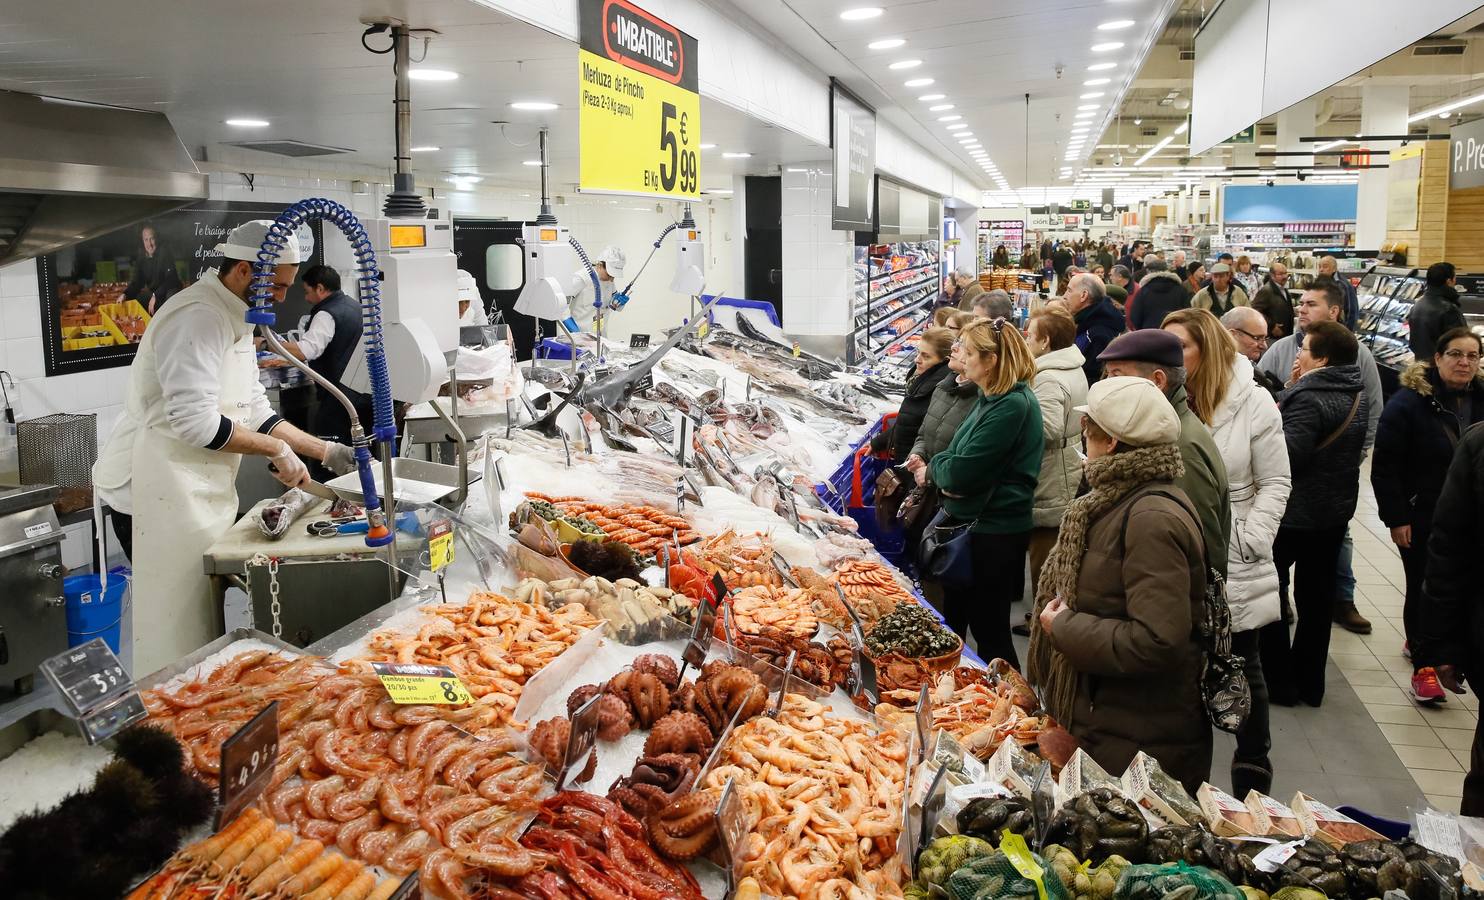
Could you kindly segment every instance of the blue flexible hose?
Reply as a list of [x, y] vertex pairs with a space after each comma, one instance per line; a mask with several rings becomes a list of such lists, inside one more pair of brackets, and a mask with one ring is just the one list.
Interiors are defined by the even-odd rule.
[[[371, 438], [390, 447], [395, 445], [396, 432], [389, 374], [383, 344], [379, 272], [375, 252], [365, 229], [353, 212], [337, 202], [324, 198], [309, 198], [291, 205], [273, 222], [259, 250], [249, 286], [247, 322], [271, 329], [276, 319], [271, 307], [273, 269], [290, 236], [308, 221], [318, 219], [335, 224], [349, 241], [356, 260], [367, 368], [371, 385], [374, 416]], [[382, 519], [380, 498], [376, 494], [368, 441], [362, 441], [355, 447], [358, 471], [369, 521]], [[388, 543], [394, 535], [375, 541], [368, 536], [367, 544]]]
[[602, 298], [600, 281], [594, 266], [590, 261], [584, 249], [575, 237], [569, 237], [569, 242], [586, 268], [594, 290], [594, 303], [595, 309], [601, 310]]

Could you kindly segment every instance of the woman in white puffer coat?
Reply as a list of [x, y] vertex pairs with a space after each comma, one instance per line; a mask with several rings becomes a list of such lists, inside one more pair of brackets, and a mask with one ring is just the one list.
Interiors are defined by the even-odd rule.
[[1281, 416], [1271, 395], [1255, 382], [1251, 362], [1238, 352], [1234, 341], [1215, 316], [1203, 309], [1185, 309], [1168, 314], [1162, 326], [1180, 339], [1184, 352], [1187, 392], [1192, 410], [1208, 425], [1226, 468], [1233, 519], [1228, 554], [1227, 594], [1232, 616], [1233, 652], [1243, 657], [1252, 695], [1252, 710], [1239, 732], [1230, 775], [1235, 796], [1245, 796], [1249, 789], [1269, 793], [1273, 775], [1268, 753], [1271, 747], [1267, 693], [1258, 650], [1258, 629], [1280, 618], [1278, 575], [1273, 559], [1273, 543], [1291, 491], [1290, 469]]

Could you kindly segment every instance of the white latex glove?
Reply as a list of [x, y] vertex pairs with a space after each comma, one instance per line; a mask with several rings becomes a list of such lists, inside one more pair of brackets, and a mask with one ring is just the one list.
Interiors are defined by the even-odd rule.
[[326, 448], [322, 461], [325, 467], [338, 475], [347, 473], [356, 469], [357, 464], [354, 450], [351, 446], [331, 441], [326, 441]]
[[309, 479], [307, 468], [303, 462], [286, 442], [280, 442], [280, 451], [271, 457], [271, 469], [278, 480], [287, 487], [297, 487]]

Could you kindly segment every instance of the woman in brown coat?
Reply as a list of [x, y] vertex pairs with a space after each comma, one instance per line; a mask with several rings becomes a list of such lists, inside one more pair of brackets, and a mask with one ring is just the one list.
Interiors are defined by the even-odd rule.
[[1088, 460], [1084, 471], [1091, 490], [1069, 504], [1058, 539], [1043, 569], [1031, 639], [1029, 675], [1042, 692], [1048, 710], [1078, 739], [1078, 745], [1110, 773], [1122, 773], [1139, 749], [1151, 755], [1192, 793], [1211, 774], [1212, 736], [1198, 689], [1203, 657], [1197, 631], [1203, 613], [1207, 570], [1200, 528], [1189, 500], [1172, 482], [1184, 472], [1178, 447], [1180, 422], [1162, 392], [1145, 378], [1109, 377], [1091, 387], [1082, 427]]

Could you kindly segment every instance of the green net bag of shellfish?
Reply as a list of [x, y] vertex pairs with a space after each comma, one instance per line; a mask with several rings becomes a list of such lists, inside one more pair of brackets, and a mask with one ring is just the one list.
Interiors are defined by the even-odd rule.
[[1002, 836], [999, 852], [975, 859], [955, 871], [944, 886], [947, 894], [954, 900], [1071, 900], [1071, 895], [1051, 867], [1039, 856], [1028, 849], [1023, 836], [1007, 832]]
[[1244, 895], [1223, 876], [1205, 867], [1191, 866], [1183, 862], [1158, 865], [1133, 865], [1126, 868], [1119, 877], [1113, 896], [1115, 900], [1244, 900]]

